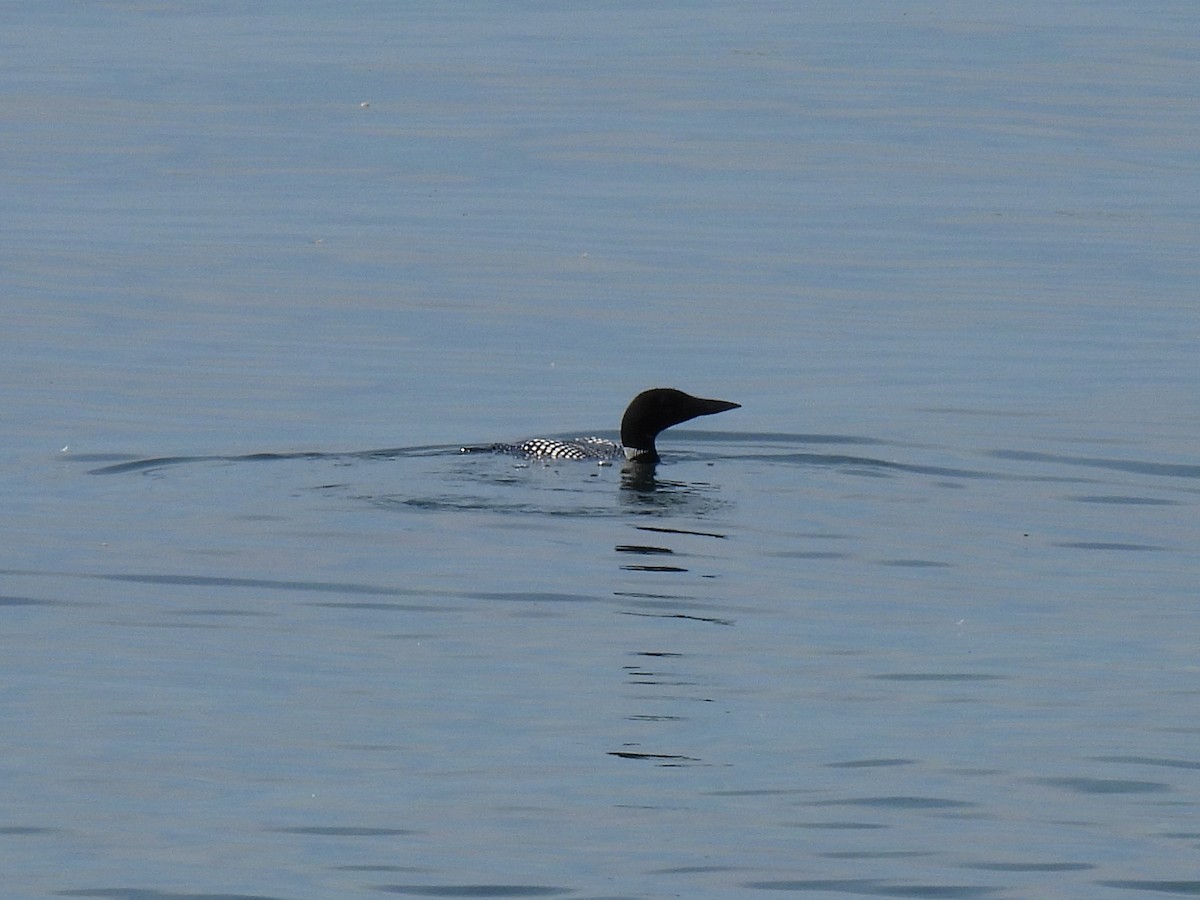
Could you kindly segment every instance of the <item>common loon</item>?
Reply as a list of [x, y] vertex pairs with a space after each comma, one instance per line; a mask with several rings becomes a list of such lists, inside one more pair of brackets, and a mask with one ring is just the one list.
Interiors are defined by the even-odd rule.
[[741, 407], [737, 402], [698, 398], [672, 388], [655, 388], [640, 393], [631, 401], [622, 418], [619, 444], [597, 437], [582, 437], [567, 440], [536, 438], [513, 444], [494, 444], [482, 447], [463, 447], [461, 453], [483, 451], [515, 453], [531, 458], [546, 459], [603, 460], [624, 459], [631, 462], [651, 464], [660, 460], [654, 439], [665, 429], [700, 416], [710, 415]]

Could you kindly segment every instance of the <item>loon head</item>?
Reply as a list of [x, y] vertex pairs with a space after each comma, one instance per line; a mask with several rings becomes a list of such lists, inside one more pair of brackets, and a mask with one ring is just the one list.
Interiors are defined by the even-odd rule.
[[740, 404], [728, 401], [698, 398], [672, 388], [655, 388], [643, 392], [636, 396], [625, 411], [621, 426], [621, 440], [627, 460], [642, 463], [653, 463], [659, 460], [654, 439], [665, 429], [700, 416], [709, 415], [737, 408]]

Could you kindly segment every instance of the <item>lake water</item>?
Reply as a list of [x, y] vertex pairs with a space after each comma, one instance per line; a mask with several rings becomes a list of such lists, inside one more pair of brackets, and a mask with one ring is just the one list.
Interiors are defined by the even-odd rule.
[[[504, 4], [49, 2], [7, 9], [0, 62], [4, 244], [0, 586], [0, 863], [6, 896], [197, 900], [422, 897], [722, 898], [749, 897], [1112, 898], [1200, 894], [1200, 362], [1200, 15], [1192, 3]], [[547, 464], [458, 452], [459, 446], [539, 435], [613, 434], [628, 398], [658, 384], [743, 405], [666, 433], [654, 475], [587, 463]]]

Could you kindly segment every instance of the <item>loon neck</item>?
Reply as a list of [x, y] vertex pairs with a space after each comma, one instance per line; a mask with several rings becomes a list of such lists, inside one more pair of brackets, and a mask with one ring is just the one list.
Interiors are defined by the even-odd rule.
[[635, 463], [648, 464], [652, 464], [658, 462], [660, 458], [652, 441], [649, 449], [641, 449], [624, 445], [623, 449], [626, 461]]

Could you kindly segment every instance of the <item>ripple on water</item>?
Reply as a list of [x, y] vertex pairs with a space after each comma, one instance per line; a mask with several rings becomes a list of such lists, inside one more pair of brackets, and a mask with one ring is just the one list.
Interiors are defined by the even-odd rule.
[[935, 898], [946, 898], [950, 900], [966, 900], [970, 898], [983, 897], [998, 893], [1002, 888], [986, 886], [929, 884], [892, 881], [880, 879], [815, 879], [809, 880], [763, 881], [743, 883], [744, 888], [759, 890], [794, 892], [823, 892], [877, 896]]
[[1172, 790], [1169, 784], [1160, 782], [1137, 780], [1081, 777], [1049, 777], [1034, 779], [1035, 783], [1083, 794], [1131, 794], [1164, 792]]
[[1200, 896], [1200, 880], [1105, 880], [1095, 882], [1101, 886], [1138, 891], [1190, 896]]

